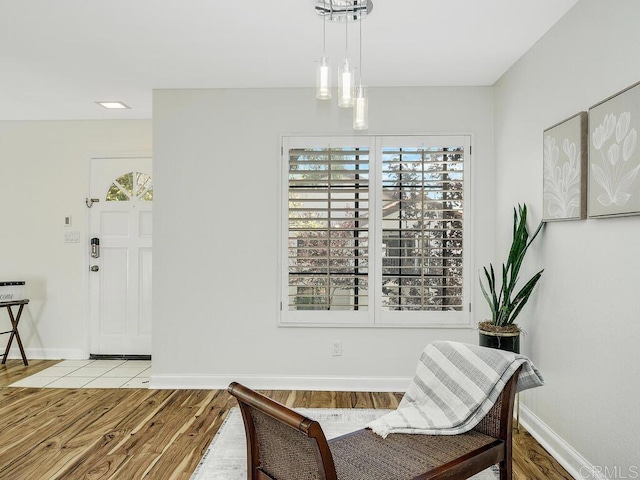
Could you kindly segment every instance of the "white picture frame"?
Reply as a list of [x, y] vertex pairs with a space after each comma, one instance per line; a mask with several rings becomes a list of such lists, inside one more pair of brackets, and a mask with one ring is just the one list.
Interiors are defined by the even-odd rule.
[[543, 221], [547, 222], [554, 221], [586, 219], [587, 213], [587, 165], [588, 139], [587, 112], [581, 112], [548, 128], [543, 131]]
[[640, 127], [640, 83], [637, 83], [589, 108], [589, 185], [588, 206], [589, 218], [634, 215], [640, 214], [640, 149], [638, 145], [638, 131]]

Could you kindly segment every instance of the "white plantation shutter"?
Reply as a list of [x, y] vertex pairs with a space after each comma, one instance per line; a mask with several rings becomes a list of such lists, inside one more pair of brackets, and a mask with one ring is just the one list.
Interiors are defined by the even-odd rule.
[[280, 310], [282, 324], [339, 324], [455, 326], [469, 324], [468, 306], [469, 274], [469, 236], [468, 169], [470, 142], [469, 136], [375, 136], [359, 136], [354, 138], [283, 137], [282, 242], [280, 259], [282, 274]]
[[463, 236], [464, 152], [462, 147], [400, 148], [391, 147], [382, 149], [382, 230], [383, 253], [382, 266], [382, 308], [388, 310], [463, 310]]
[[322, 148], [290, 149], [288, 155], [288, 301], [287, 309], [292, 310], [359, 310], [368, 308], [369, 173], [369, 152], [367, 147], [345, 147], [341, 148]]

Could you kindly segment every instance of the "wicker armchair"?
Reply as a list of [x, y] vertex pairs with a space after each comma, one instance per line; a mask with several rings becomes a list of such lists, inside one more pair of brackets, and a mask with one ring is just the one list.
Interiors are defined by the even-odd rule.
[[361, 430], [327, 441], [320, 424], [246, 387], [234, 382], [229, 387], [229, 391], [238, 401], [242, 412], [247, 440], [248, 480], [388, 480], [465, 479], [495, 464], [500, 464], [500, 480], [510, 480], [512, 476], [512, 425], [515, 388], [520, 369], [510, 379], [495, 405], [483, 420], [471, 431], [460, 435], [444, 436], [393, 434], [384, 439], [367, 429]]

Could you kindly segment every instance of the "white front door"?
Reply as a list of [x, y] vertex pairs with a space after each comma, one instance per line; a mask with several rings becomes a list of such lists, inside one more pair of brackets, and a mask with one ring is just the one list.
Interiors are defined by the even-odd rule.
[[151, 321], [152, 213], [153, 196], [151, 157], [129, 157], [125, 158], [92, 158], [91, 163], [91, 198], [96, 199], [89, 210], [90, 224], [90, 242], [99, 242], [99, 257], [89, 249], [89, 272], [91, 335], [90, 354], [151, 355]]

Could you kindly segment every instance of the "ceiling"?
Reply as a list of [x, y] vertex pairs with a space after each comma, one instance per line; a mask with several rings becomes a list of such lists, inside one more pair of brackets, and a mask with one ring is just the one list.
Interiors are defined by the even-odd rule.
[[[71, 0], [0, 0], [0, 120], [152, 118], [152, 89], [183, 88], [233, 88], [312, 87], [315, 81], [315, 63], [322, 53], [323, 20], [314, 11], [315, 0]], [[577, 0], [375, 0], [372, 14], [362, 21], [363, 84], [371, 86], [485, 86], [494, 84]], [[345, 24], [327, 24], [327, 52], [334, 66], [344, 57]], [[348, 25], [350, 60], [358, 64], [358, 24]], [[94, 102], [117, 99], [132, 107], [128, 110], [105, 110]]]

